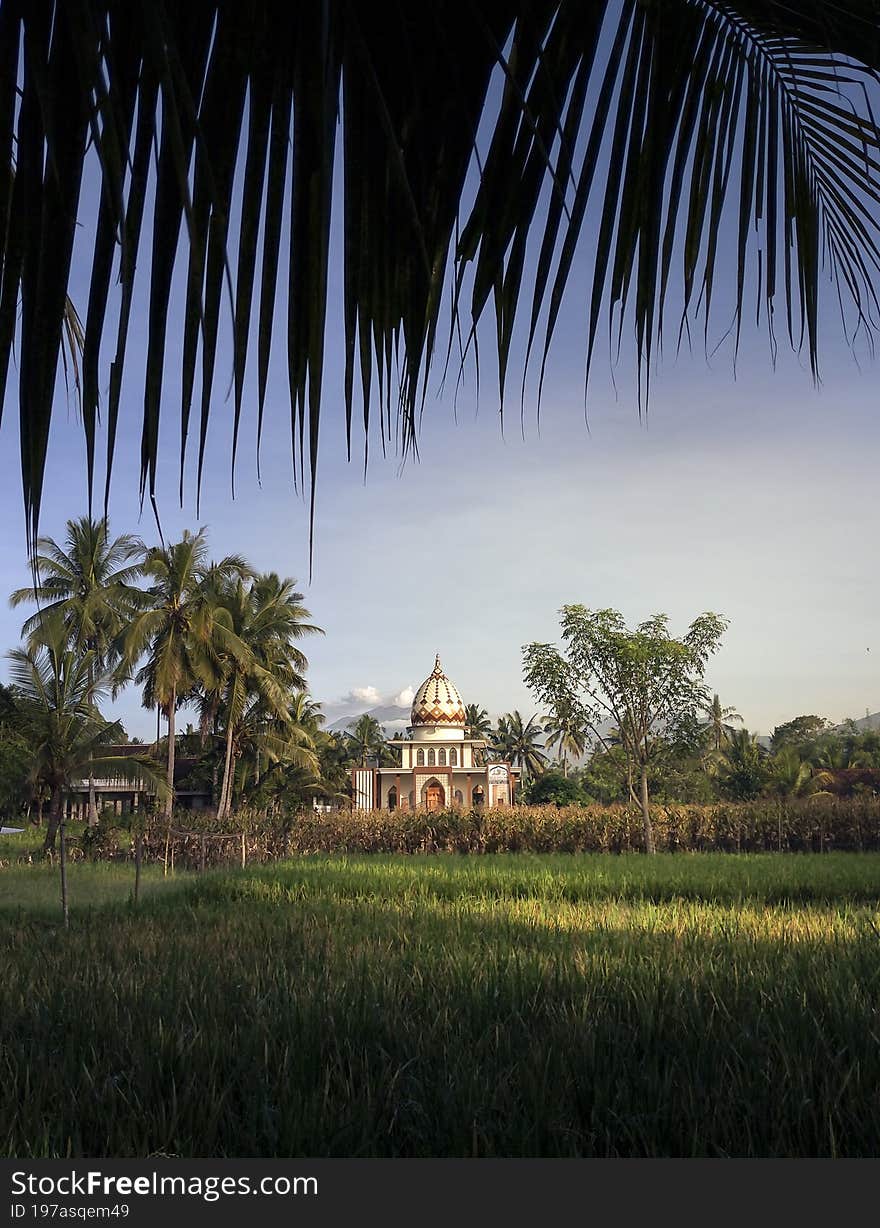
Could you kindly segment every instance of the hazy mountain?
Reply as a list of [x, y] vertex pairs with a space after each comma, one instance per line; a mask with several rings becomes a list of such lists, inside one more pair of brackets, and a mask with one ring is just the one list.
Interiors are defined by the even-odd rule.
[[377, 720], [388, 737], [398, 732], [404, 732], [409, 725], [411, 714], [411, 707], [389, 704], [374, 707], [363, 712], [341, 717], [330, 724], [327, 728], [329, 732], [344, 732], [350, 730], [360, 716], [366, 714]]

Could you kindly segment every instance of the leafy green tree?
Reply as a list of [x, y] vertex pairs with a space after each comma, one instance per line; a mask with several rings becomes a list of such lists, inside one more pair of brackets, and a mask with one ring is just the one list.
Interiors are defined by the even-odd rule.
[[814, 715], [802, 715], [775, 727], [771, 736], [771, 749], [775, 753], [787, 746], [799, 747], [814, 742], [824, 732], [829, 729], [829, 722], [824, 718]]
[[[86, 516], [67, 521], [65, 541], [61, 546], [50, 537], [39, 538], [33, 562], [38, 581], [34, 586], [16, 590], [9, 599], [14, 608], [26, 603], [38, 604], [38, 610], [26, 620], [21, 633], [38, 643], [44, 619], [61, 619], [71, 647], [77, 652], [88, 653], [95, 676], [101, 676], [116, 664], [120, 654], [120, 641], [129, 623], [143, 605], [144, 595], [135, 582], [141, 577], [145, 547], [139, 538], [126, 534], [111, 539], [108, 518], [95, 519]], [[98, 822], [93, 773], [89, 773], [89, 822], [92, 826]]]
[[608, 745], [601, 726], [610, 720], [616, 726], [629, 767], [639, 776], [639, 791], [636, 795], [630, 778], [629, 791], [642, 813], [646, 851], [654, 852], [649, 796], [649, 769], [665, 738], [675, 738], [683, 724], [692, 724], [696, 714], [706, 706], [708, 696], [702, 680], [709, 657], [717, 651], [727, 622], [715, 613], [700, 614], [680, 640], [669, 635], [667, 617], [659, 613], [630, 631], [617, 610], [592, 610], [577, 604], [561, 608], [561, 630], [564, 652], [550, 644], [533, 642], [523, 648], [525, 682], [545, 704], [571, 709], [602, 745]]
[[0, 815], [10, 818], [18, 815], [25, 803], [29, 789], [29, 771], [31, 759], [14, 688], [0, 684]]
[[577, 780], [561, 772], [547, 770], [541, 774], [530, 778], [524, 791], [527, 804], [537, 805], [550, 803], [559, 806], [578, 804], [586, 801], [586, 795]]
[[598, 743], [594, 747], [587, 764], [576, 774], [579, 782], [586, 795], [590, 798], [606, 804], [629, 801], [631, 795], [632, 781], [632, 769], [622, 746]]

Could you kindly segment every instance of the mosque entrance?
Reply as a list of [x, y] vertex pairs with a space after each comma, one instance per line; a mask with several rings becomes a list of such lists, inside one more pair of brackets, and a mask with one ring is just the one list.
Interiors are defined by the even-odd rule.
[[427, 810], [439, 810], [443, 808], [445, 800], [444, 791], [441, 785], [437, 783], [431, 783], [425, 786], [424, 795], [425, 803]]

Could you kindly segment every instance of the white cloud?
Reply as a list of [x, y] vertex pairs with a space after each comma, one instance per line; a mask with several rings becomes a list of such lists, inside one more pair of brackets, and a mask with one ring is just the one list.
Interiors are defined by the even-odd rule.
[[381, 696], [378, 690], [372, 685], [352, 688], [348, 695], [343, 698], [343, 702], [350, 702], [366, 703], [372, 705], [378, 705], [381, 701]]
[[391, 701], [394, 705], [406, 707], [411, 705], [414, 698], [415, 692], [413, 687], [408, 685], [403, 690], [393, 697]]

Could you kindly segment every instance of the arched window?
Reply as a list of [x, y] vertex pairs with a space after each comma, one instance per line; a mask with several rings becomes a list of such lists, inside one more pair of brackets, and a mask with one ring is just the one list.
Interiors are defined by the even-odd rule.
[[436, 762], [435, 757], [435, 752], [433, 748], [428, 749], [428, 766], [434, 766]]
[[461, 790], [455, 790], [454, 794], [455, 802], [459, 805], [463, 805], [463, 795]]
[[417, 752], [417, 766], [425, 766], [425, 754], [423, 749], [419, 749]]
[[441, 748], [438, 753], [438, 764], [444, 766], [446, 765], [446, 750], [443, 748]]
[[458, 762], [457, 748], [451, 748], [449, 754], [449, 762], [450, 766], [457, 766]]

